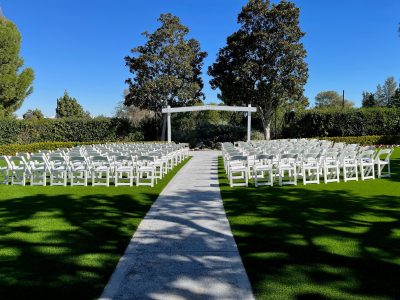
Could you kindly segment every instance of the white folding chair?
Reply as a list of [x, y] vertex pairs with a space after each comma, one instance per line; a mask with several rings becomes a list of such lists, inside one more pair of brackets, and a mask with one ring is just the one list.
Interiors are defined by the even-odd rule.
[[[291, 185], [289, 184], [297, 185], [297, 154], [282, 154], [280, 157], [278, 165], [279, 183], [279, 185]], [[286, 173], [288, 178], [286, 181], [284, 180], [286, 177]]]
[[68, 174], [68, 169], [69, 171], [68, 165], [65, 159], [65, 158], [60, 155], [50, 155], [49, 159], [50, 169], [50, 185], [53, 186], [67, 186]]
[[[228, 175], [231, 187], [238, 186], [248, 186], [248, 176], [247, 157], [245, 156], [241, 156], [238, 155], [230, 157], [228, 171]], [[235, 180], [240, 180], [240, 182], [235, 182]]]
[[330, 151], [332, 152], [326, 152], [323, 159], [323, 165], [324, 183], [335, 182], [339, 182], [340, 180], [340, 168], [339, 153], [334, 151]]
[[320, 182], [320, 171], [319, 158], [319, 154], [313, 153], [308, 153], [310, 154], [305, 154], [303, 157], [302, 166], [302, 170], [303, 184], [305, 185], [314, 183], [319, 184]]
[[274, 170], [273, 169], [273, 162], [274, 156], [272, 155], [261, 154], [256, 156], [255, 159], [254, 168], [253, 166], [254, 176], [255, 186], [257, 187], [261, 185], [273, 186], [273, 174]]
[[35, 185], [46, 186], [47, 182], [47, 173], [51, 172], [50, 171], [50, 168], [47, 160], [44, 153], [40, 153], [31, 156], [28, 163], [30, 168], [30, 185], [33, 186]]
[[140, 156], [137, 158], [136, 167], [136, 184], [137, 186], [141, 186], [141, 185], [154, 187], [154, 183], [156, 179], [155, 172], [154, 158], [151, 156], [146, 156], [142, 155], [144, 156]]
[[9, 181], [9, 175], [12, 168], [12, 167], [9, 160], [7, 156], [0, 156], [0, 184], [3, 184], [8, 185]]
[[14, 185], [20, 185], [25, 186], [26, 182], [26, 175], [30, 173], [29, 167], [24, 157], [20, 156], [13, 156], [9, 158], [9, 161], [11, 165], [11, 184]]
[[104, 156], [93, 156], [90, 160], [91, 164], [90, 168], [92, 181], [92, 186], [109, 186], [110, 176], [110, 162], [108, 157]]
[[[393, 154], [393, 149], [380, 149], [377, 154], [374, 160], [375, 164], [377, 168], [378, 176], [378, 178], [387, 177], [391, 177], [390, 159], [392, 152]], [[387, 168], [386, 174], [383, 174], [385, 169], [386, 166]]]
[[114, 180], [115, 186], [131, 186], [133, 185], [134, 175], [134, 167], [132, 157], [127, 156], [123, 155], [120, 155], [115, 157], [114, 164], [115, 169], [114, 170]]
[[357, 152], [353, 151], [344, 151], [342, 154], [342, 165], [344, 182], [351, 181], [351, 180], [358, 181], [358, 163], [356, 155], [357, 155]]
[[366, 151], [362, 151], [358, 156], [358, 162], [361, 178], [361, 180], [369, 179], [373, 179], [375, 178], [374, 165], [374, 154], [375, 154], [373, 150], [368, 150]]
[[70, 174], [71, 186], [87, 186], [88, 180], [89, 171], [89, 167], [86, 158], [82, 156], [70, 156], [68, 162], [69, 160]]

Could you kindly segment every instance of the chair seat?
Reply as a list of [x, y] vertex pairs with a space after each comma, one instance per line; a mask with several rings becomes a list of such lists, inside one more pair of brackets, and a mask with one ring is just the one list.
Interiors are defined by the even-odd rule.
[[138, 169], [138, 171], [148, 172], [152, 172], [154, 170], [154, 166], [139, 166]]
[[120, 166], [115, 169], [117, 173], [118, 172], [131, 172], [133, 171], [133, 167], [131, 166]]
[[107, 166], [97, 166], [99, 167], [95, 167], [93, 170], [93, 171], [98, 172], [105, 172], [109, 171], [109, 167]]

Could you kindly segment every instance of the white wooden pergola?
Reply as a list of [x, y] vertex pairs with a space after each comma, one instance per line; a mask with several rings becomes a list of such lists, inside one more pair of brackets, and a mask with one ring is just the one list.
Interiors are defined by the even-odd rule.
[[163, 108], [162, 111], [163, 114], [167, 114], [167, 132], [168, 142], [171, 142], [171, 113], [187, 112], [198, 111], [205, 111], [210, 110], [221, 111], [244, 112], [246, 112], [248, 120], [247, 125], [247, 141], [249, 142], [251, 139], [251, 113], [257, 111], [256, 107], [252, 107], [250, 104], [246, 107], [234, 106], [227, 106], [209, 105], [199, 106], [185, 107], [181, 107], [171, 108], [169, 105], [167, 108]]

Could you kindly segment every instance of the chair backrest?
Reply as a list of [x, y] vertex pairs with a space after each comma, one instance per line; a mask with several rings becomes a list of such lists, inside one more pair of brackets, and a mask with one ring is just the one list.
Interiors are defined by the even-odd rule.
[[318, 162], [320, 158], [320, 155], [316, 153], [308, 153], [303, 155], [303, 162], [309, 162], [307, 163], [314, 162]]
[[20, 156], [24, 157], [26, 161], [29, 160], [30, 156], [30, 154], [26, 152], [20, 152], [16, 153], [16, 156]]
[[279, 163], [282, 164], [295, 164], [297, 160], [298, 156], [299, 155], [291, 153], [287, 153], [285, 154], [281, 154], [279, 159]]
[[365, 150], [361, 152], [358, 156], [360, 158], [367, 158], [372, 160], [374, 157], [375, 152], [372, 150]]
[[10, 162], [7, 156], [0, 156], [0, 169], [4, 168], [9, 169], [13, 168], [12, 167]]
[[19, 167], [18, 168], [24, 167], [22, 168], [28, 168], [28, 165], [24, 157], [22, 156], [13, 156], [9, 158], [9, 161], [11, 165], [12, 169]]
[[393, 151], [392, 147], [391, 149], [380, 149], [377, 154], [376, 157], [376, 159], [382, 160], [386, 162], [390, 161], [390, 156], [392, 155]]
[[115, 164], [120, 165], [129, 166], [133, 164], [133, 160], [132, 157], [125, 155], [117, 155], [114, 160]]
[[97, 166], [109, 165], [110, 161], [108, 157], [106, 156], [97, 155], [90, 158], [90, 161], [92, 165]]
[[230, 158], [230, 162], [233, 163], [246, 163], [248, 159], [247, 156], [239, 155], [235, 155], [231, 157]]
[[88, 164], [86, 158], [82, 156], [70, 156], [69, 159], [69, 164], [73, 170], [77, 168], [82, 169], [80, 168], [85, 168], [85, 170], [88, 166]]
[[30, 167], [35, 168], [44, 167], [46, 168], [50, 168], [49, 163], [44, 153], [38, 153], [31, 155], [31, 156], [28, 162]]
[[66, 164], [66, 159], [62, 156], [51, 156], [48, 158], [49, 162], [52, 166], [56, 164]]
[[154, 161], [154, 157], [152, 156], [144, 155], [140, 155], [142, 156], [138, 156], [137, 161], [141, 163], [153, 163]]

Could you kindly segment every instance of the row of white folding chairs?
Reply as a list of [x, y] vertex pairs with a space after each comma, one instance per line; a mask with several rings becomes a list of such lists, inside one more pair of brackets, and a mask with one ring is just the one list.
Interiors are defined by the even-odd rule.
[[[239, 185], [248, 185], [248, 180], [249, 176], [254, 177], [257, 186], [259, 177], [264, 178], [266, 173], [269, 179], [266, 184], [273, 185], [273, 178], [278, 176], [280, 185], [287, 184], [297, 184], [297, 177], [303, 177], [303, 184], [315, 183], [319, 183], [319, 178], [323, 175], [325, 183], [332, 182], [339, 182], [341, 172], [345, 182], [351, 180], [358, 180], [358, 171], [362, 180], [375, 178], [375, 166], [379, 177], [390, 177], [390, 156], [393, 149], [381, 149], [374, 159], [374, 152], [370, 150], [357, 155], [346, 151], [343, 155], [333, 153], [322, 158], [318, 155], [314, 154], [306, 154], [300, 162], [296, 154], [283, 154], [279, 156], [261, 154], [261, 155], [244, 156], [239, 153], [224, 154], [224, 163], [230, 182], [231, 186], [237, 185], [233, 182], [235, 179], [246, 180]], [[286, 174], [291, 178], [288, 182], [283, 182]], [[387, 168], [385, 174], [383, 174], [385, 166]]]
[[[11, 184], [16, 184], [25, 185], [27, 174], [31, 179], [31, 185], [46, 185], [46, 175], [50, 174], [50, 185], [67, 185], [67, 173], [71, 179], [71, 185], [87, 185], [88, 176], [92, 175], [92, 185], [99, 185], [104, 173], [105, 177], [104, 185], [109, 185], [109, 175], [114, 173], [116, 185], [121, 185], [118, 179], [123, 179], [124, 174], [129, 180], [128, 184], [132, 186], [133, 180], [133, 174], [136, 173], [136, 185], [142, 185], [140, 179], [145, 176], [151, 179], [149, 185], [154, 186], [154, 182], [161, 178], [181, 160], [173, 161], [164, 156], [160, 153], [149, 153], [153, 156], [141, 156], [136, 158], [120, 155], [117, 160], [111, 161], [109, 157], [100, 155], [87, 157], [82, 155], [72, 156], [52, 155], [47, 153], [48, 157], [43, 153], [27, 156], [23, 155], [11, 157], [1, 157], [2, 164], [1, 171], [3, 179], [2, 183], [8, 184], [10, 171], [11, 173]], [[168, 160], [173, 162], [168, 165]]]
[[[149, 185], [154, 186], [154, 181], [162, 177], [163, 171], [162, 166], [157, 165], [153, 157], [141, 157], [139, 161], [134, 162], [130, 157], [122, 156], [118, 158], [117, 164], [111, 165], [109, 158], [104, 156], [99, 156], [91, 157], [90, 162], [84, 156], [73, 156], [69, 158], [68, 163], [63, 157], [56, 157], [52, 158], [47, 162], [44, 157], [34, 156], [28, 162], [22, 157], [15, 156], [10, 158], [4, 157], [1, 158], [5, 167], [2, 167], [3, 179], [3, 183], [8, 183], [11, 171], [11, 184], [16, 184], [25, 185], [26, 180], [26, 176], [30, 176], [30, 180], [31, 185], [46, 185], [47, 175], [50, 175], [50, 185], [67, 185], [67, 178], [71, 179], [71, 185], [87, 185], [89, 175], [92, 179], [92, 185], [104, 185], [109, 186], [110, 177], [113, 173], [115, 180], [115, 185], [128, 185], [132, 186], [134, 178], [134, 174], [136, 174], [136, 185], [145, 185], [141, 180], [145, 171], [150, 181]], [[127, 183], [122, 182], [124, 178], [129, 180]]]

